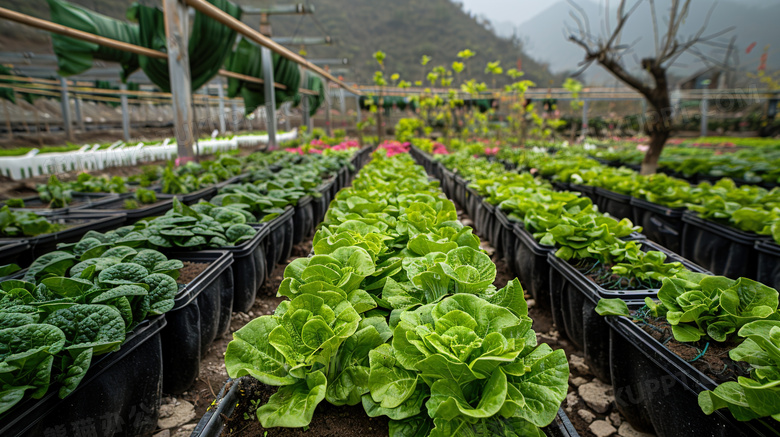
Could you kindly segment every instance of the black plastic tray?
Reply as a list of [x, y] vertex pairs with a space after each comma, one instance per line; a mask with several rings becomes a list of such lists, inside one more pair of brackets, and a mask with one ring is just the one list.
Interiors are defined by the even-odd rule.
[[71, 227], [52, 233], [18, 239], [10, 238], [0, 238], [0, 244], [7, 243], [17, 243], [25, 240], [30, 246], [29, 250], [20, 254], [17, 260], [17, 264], [24, 266], [28, 265], [38, 257], [56, 249], [58, 243], [70, 243], [78, 241], [85, 234], [91, 230], [102, 232], [119, 227], [125, 220], [125, 216], [120, 214], [110, 214], [102, 215], [92, 214], [70, 213], [61, 215], [50, 216], [46, 218], [53, 223], [70, 225]]
[[599, 200], [600, 198], [597, 192], [595, 187], [591, 186], [572, 183], [568, 183], [568, 191], [577, 191], [590, 198], [593, 204], [599, 205]]
[[176, 194], [180, 201], [187, 205], [191, 205], [198, 202], [202, 199], [209, 199], [217, 194], [218, 189], [219, 189], [217, 185], [213, 185], [208, 187], [200, 189], [190, 193], [184, 194]]
[[466, 204], [461, 206], [466, 210], [467, 214], [471, 217], [473, 221], [477, 211], [478, 207], [482, 200], [482, 196], [478, 193], [476, 189], [467, 186], [466, 193]]
[[126, 217], [125, 225], [133, 224], [142, 219], [150, 217], [163, 215], [172, 208], [172, 204], [174, 195], [160, 194], [156, 194], [158, 201], [152, 204], [143, 205], [135, 209], [124, 209], [124, 202], [129, 199], [132, 195], [123, 195], [113, 200], [96, 205], [92, 205], [88, 208], [82, 209], [77, 212], [87, 214], [124, 214]]
[[233, 254], [227, 251], [199, 251], [168, 254], [173, 259], [194, 262], [206, 262], [211, 265], [181, 289], [175, 300], [175, 307], [166, 313], [167, 325], [161, 332], [163, 351], [163, 392], [171, 394], [179, 394], [189, 389], [199, 374], [200, 362], [204, 357], [210, 344], [229, 330], [233, 303], [233, 273], [231, 269], [233, 262]]
[[609, 213], [610, 215], [619, 219], [626, 218], [635, 223], [634, 208], [631, 203], [632, 196], [618, 193], [598, 187], [594, 189], [598, 202], [599, 211]]
[[632, 197], [630, 202], [634, 210], [634, 223], [642, 227], [644, 233], [648, 239], [661, 245], [676, 253], [681, 253], [681, 239], [683, 227], [683, 222], [682, 217], [685, 211], [685, 208], [670, 208], [641, 199]]
[[318, 190], [322, 196], [313, 199], [314, 226], [316, 226], [323, 221], [328, 208], [332, 199], [331, 189], [334, 183], [333, 179], [324, 182], [320, 186]]
[[55, 385], [41, 400], [28, 399], [18, 404], [0, 417], [0, 436], [12, 436], [85, 435], [103, 437], [118, 435], [131, 436], [150, 434], [156, 429], [161, 400], [162, 376], [162, 360], [160, 332], [166, 325], [165, 315], [161, 315], [144, 321], [131, 333], [118, 351], [93, 358], [89, 371], [75, 391], [64, 399], [59, 399]]
[[[547, 255], [550, 268], [550, 283], [551, 308], [553, 319], [560, 333], [571, 341], [574, 346], [582, 350], [586, 362], [595, 376], [605, 382], [610, 381], [610, 368], [608, 348], [608, 327], [604, 319], [594, 311], [599, 298], [618, 298], [626, 300], [642, 300], [646, 297], [656, 298], [659, 289], [633, 290], [606, 290], [578, 271], [567, 262], [558, 258], [552, 252]], [[694, 272], [709, 273], [704, 269], [650, 241], [643, 241], [640, 248], [645, 251], [661, 251], [667, 255], [667, 262], [681, 262], [685, 267]]]
[[311, 232], [315, 224], [314, 219], [314, 205], [312, 201], [314, 199], [308, 195], [299, 199], [294, 207], [293, 222], [293, 236], [292, 241], [293, 245], [296, 245], [304, 241], [304, 240]]
[[686, 211], [682, 217], [684, 224], [682, 236], [682, 247], [681, 254], [716, 274], [732, 278], [747, 277], [755, 280], [757, 276], [757, 262], [758, 254], [755, 249], [755, 243], [764, 237], [757, 234], [740, 231], [735, 228], [700, 218], [697, 214], [691, 211]]
[[488, 203], [488, 202], [483, 199], [481, 204], [480, 215], [480, 225], [477, 229], [488, 239], [495, 250], [495, 254], [503, 258], [503, 227], [498, 221], [496, 214], [497, 207]]
[[550, 268], [548, 261], [548, 254], [555, 252], [555, 247], [541, 245], [525, 227], [523, 223], [516, 223], [513, 230], [517, 244], [515, 248], [515, 258], [513, 264], [517, 276], [520, 280], [524, 288], [534, 299], [537, 306], [544, 309], [549, 309], [551, 305], [549, 292]]
[[19, 241], [0, 244], [0, 266], [11, 264], [15, 264], [19, 265], [19, 256], [30, 250], [30, 245], [24, 240], [19, 240]]
[[258, 231], [254, 237], [242, 245], [224, 247], [217, 249], [230, 252], [233, 257], [232, 271], [233, 281], [233, 297], [232, 312], [247, 312], [253, 305], [258, 291], [265, 282], [267, 269], [265, 241], [269, 231], [268, 224], [256, 226]]
[[758, 254], [757, 267], [757, 273], [756, 280], [760, 282], [776, 289], [780, 288], [780, 246], [772, 240], [758, 240], [755, 244], [755, 248]]
[[[22, 198], [25, 204], [25, 208], [11, 208], [12, 210], [32, 212], [42, 216], [59, 215], [65, 214], [72, 211], [79, 211], [96, 205], [100, 205], [115, 200], [118, 196], [112, 193], [81, 193], [77, 192], [72, 194], [72, 204], [62, 208], [47, 208], [48, 202], [43, 202], [39, 196], [34, 196]], [[0, 207], [5, 206], [5, 201], [0, 202]]]
[[277, 264], [289, 258], [291, 251], [293, 239], [293, 219], [294, 209], [291, 207], [287, 207], [286, 211], [278, 217], [265, 224], [266, 228], [265, 251], [266, 269], [269, 276]]
[[495, 238], [500, 238], [501, 240], [500, 244], [502, 249], [502, 255], [509, 267], [511, 272], [516, 275], [516, 269], [514, 265], [515, 257], [515, 253], [517, 246], [517, 238], [514, 233], [514, 227], [516, 222], [510, 220], [504, 211], [503, 212], [499, 206], [496, 206], [494, 211], [495, 217], [495, 226], [501, 228], [499, 233], [495, 234]]
[[461, 206], [466, 203], [466, 189], [469, 182], [460, 175], [455, 173], [455, 191], [453, 199]]
[[[697, 398], [699, 392], [714, 389], [718, 384], [673, 353], [626, 317], [605, 317], [609, 329], [609, 352], [612, 368], [611, 379], [619, 412], [635, 429], [654, 433], [660, 437], [693, 436], [723, 437], [774, 436], [778, 431], [773, 430], [763, 421], [737, 422], [725, 408], [707, 416], [700, 409]], [[637, 304], [629, 306], [637, 309]]]
[[[240, 393], [241, 379], [252, 377], [246, 376], [234, 380], [229, 378], [219, 392], [216, 398], [204, 415], [201, 418], [190, 437], [219, 437], [223, 432], [226, 420], [230, 418], [236, 408]], [[568, 417], [562, 409], [559, 409], [555, 419], [551, 424], [542, 429], [546, 436], [551, 437], [580, 437]]]

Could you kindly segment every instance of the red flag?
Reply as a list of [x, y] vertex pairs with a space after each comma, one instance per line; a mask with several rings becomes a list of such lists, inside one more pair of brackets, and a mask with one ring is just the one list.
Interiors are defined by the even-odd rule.
[[758, 43], [754, 42], [748, 46], [746, 50], [746, 54], [750, 54], [753, 49], [758, 45], [756, 44]]

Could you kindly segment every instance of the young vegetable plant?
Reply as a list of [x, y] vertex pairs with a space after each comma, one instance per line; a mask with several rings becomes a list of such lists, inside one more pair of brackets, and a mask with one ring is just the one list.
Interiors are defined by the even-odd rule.
[[90, 236], [77, 243], [38, 258], [20, 279], [6, 279], [0, 283], [0, 407], [0, 413], [10, 410], [26, 396], [39, 400], [55, 384], [59, 385], [58, 397], [63, 398], [75, 390], [88, 371], [93, 357], [117, 350], [125, 340], [126, 335], [147, 317], [162, 314], [172, 309], [178, 286], [176, 282], [182, 263], [153, 250], [137, 250], [124, 246], [111, 247]]
[[280, 389], [255, 413], [263, 426], [306, 427], [311, 421], [316, 405], [325, 400], [337, 406], [361, 403], [369, 416], [389, 415], [391, 435], [453, 435], [469, 432], [499, 432], [506, 435], [543, 435], [538, 428], [551, 423], [567, 390], [568, 366], [563, 352], [537, 345], [520, 283], [515, 280], [499, 291], [492, 286], [496, 267], [482, 251], [471, 229], [460, 224], [452, 201], [442, 198], [436, 182], [430, 182], [421, 167], [415, 166], [406, 153], [389, 158], [380, 150], [349, 187], [337, 194], [314, 241], [314, 256], [295, 260], [287, 268], [278, 294], [290, 299], [281, 303], [273, 315], [260, 317], [235, 333], [224, 357], [230, 377], [249, 375]]

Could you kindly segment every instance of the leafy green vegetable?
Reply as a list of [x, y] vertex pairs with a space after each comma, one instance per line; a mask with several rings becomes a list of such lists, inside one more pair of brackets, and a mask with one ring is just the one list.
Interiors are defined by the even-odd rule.
[[0, 236], [5, 237], [21, 237], [25, 236], [30, 237], [59, 231], [62, 227], [60, 225], [49, 222], [45, 217], [36, 214], [32, 212], [11, 210], [7, 204], [0, 209]]
[[[552, 421], [567, 391], [568, 367], [563, 350], [554, 352], [546, 345], [537, 346], [528, 315], [518, 316], [507, 309], [489, 303], [472, 294], [458, 294], [444, 299], [439, 304], [429, 304], [401, 314], [400, 321], [394, 330], [392, 345], [383, 345], [370, 353], [369, 395], [363, 397], [368, 406], [375, 402], [385, 409], [407, 408], [406, 402], [414, 399], [418, 390], [430, 390], [430, 398], [425, 404], [427, 412], [413, 409], [406, 414], [426, 416], [439, 428], [445, 428], [454, 421], [472, 422], [488, 419], [509, 418], [517, 423], [517, 430], [545, 426]], [[447, 432], [434, 430], [432, 436]]]
[[72, 197], [71, 190], [66, 187], [55, 175], [51, 175], [47, 185], [39, 185], [37, 188], [41, 201], [48, 202], [50, 208], [63, 208], [72, 202]]
[[776, 420], [780, 420], [780, 347], [780, 320], [759, 320], [745, 324], [739, 331], [739, 336], [745, 338], [744, 342], [730, 351], [729, 355], [732, 360], [747, 362], [752, 366], [750, 378], [740, 376], [736, 382], [732, 381], [721, 384], [712, 391], [699, 392], [698, 403], [707, 416], [719, 409], [727, 408], [737, 420], [744, 421], [765, 417], [771, 417]]

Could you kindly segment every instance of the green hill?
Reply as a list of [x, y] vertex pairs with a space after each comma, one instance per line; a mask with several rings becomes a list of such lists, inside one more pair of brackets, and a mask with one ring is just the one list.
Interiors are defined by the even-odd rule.
[[[318, 23], [337, 42], [331, 46], [313, 46], [308, 48], [308, 58], [326, 58], [347, 57], [351, 61], [344, 79], [369, 84], [377, 66], [371, 55], [379, 49], [387, 53], [386, 74], [398, 73], [407, 81], [422, 80], [424, 72], [419, 60], [424, 54], [433, 58], [426, 71], [437, 65], [450, 66], [459, 51], [467, 48], [478, 54], [469, 61], [470, 76], [491, 83], [491, 78], [483, 72], [487, 61], [500, 60], [505, 69], [515, 67], [520, 59], [527, 78], [535, 81], [541, 86], [547, 86], [553, 79], [557, 84], [561, 78], [552, 76], [547, 69], [524, 54], [519, 43], [498, 37], [450, 0], [396, 0], [392, 2], [381, 2], [374, 0], [323, 0], [310, 2], [316, 7], [316, 16], [271, 16], [274, 36], [322, 36]], [[48, 37], [36, 31], [22, 30], [17, 26], [8, 26], [4, 23], [0, 32], [0, 41], [7, 50], [42, 50]], [[122, 17], [131, 0], [75, 0], [72, 2], [114, 17]], [[45, 0], [0, 0], [0, 6], [41, 17], [48, 17], [48, 9]], [[239, 0], [239, 4], [257, 6], [282, 3], [274, 0]], [[258, 25], [259, 16], [247, 16], [244, 21], [253, 25]], [[504, 76], [496, 84], [501, 85], [510, 81]], [[291, 47], [297, 51], [301, 47]]]

